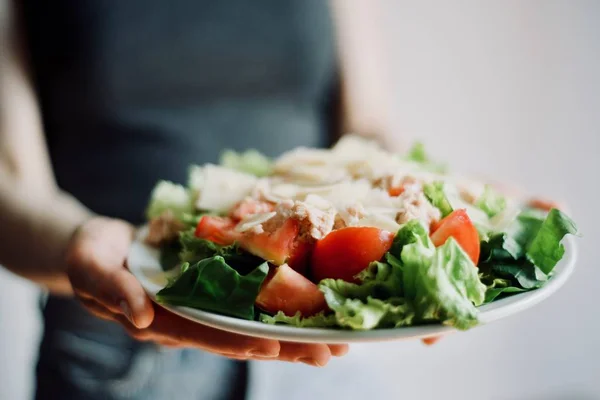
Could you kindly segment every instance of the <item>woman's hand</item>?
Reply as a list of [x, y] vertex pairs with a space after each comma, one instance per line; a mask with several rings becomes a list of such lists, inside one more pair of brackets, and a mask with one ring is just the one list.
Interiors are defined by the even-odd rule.
[[160, 307], [155, 308], [137, 280], [125, 267], [125, 262], [134, 234], [134, 228], [123, 221], [99, 217], [88, 221], [78, 229], [71, 240], [67, 253], [67, 273], [75, 294], [87, 309], [93, 314], [101, 318], [120, 322], [135, 339], [153, 341], [166, 346], [196, 348], [235, 359], [275, 360], [304, 363], [316, 366], [325, 366], [332, 356], [341, 356], [347, 353], [348, 345], [304, 344], [282, 342], [239, 335], [226, 332], [195, 323], [171, 313]]

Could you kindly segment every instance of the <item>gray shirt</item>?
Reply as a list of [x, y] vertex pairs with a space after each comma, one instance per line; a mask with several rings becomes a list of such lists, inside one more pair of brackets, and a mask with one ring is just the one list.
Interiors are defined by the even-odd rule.
[[[184, 183], [189, 163], [215, 162], [223, 148], [243, 149], [256, 148], [272, 156], [299, 145], [326, 146], [336, 92], [335, 46], [327, 1], [320, 0], [203, 1], [115, 0], [25, 0], [22, 8], [36, 89], [38, 93], [49, 150], [58, 184], [97, 213], [140, 223], [152, 187], [160, 178]], [[245, 387], [245, 365], [193, 350], [169, 351], [131, 340], [120, 326], [91, 317], [73, 300], [49, 297], [43, 307], [45, 330], [38, 367], [38, 398], [117, 399], [163, 399], [174, 395], [184, 398], [212, 399], [239, 398]]]

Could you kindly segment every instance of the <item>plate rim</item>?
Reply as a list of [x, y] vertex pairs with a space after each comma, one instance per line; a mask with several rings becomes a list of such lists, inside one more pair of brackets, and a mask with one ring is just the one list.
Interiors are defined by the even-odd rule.
[[[317, 343], [359, 343], [393, 341], [421, 338], [426, 338], [457, 331], [455, 328], [438, 324], [359, 331], [325, 328], [302, 328], [279, 325], [272, 325], [254, 321], [246, 320], [181, 306], [170, 306], [157, 302], [156, 294], [163, 286], [151, 281], [143, 270], [146, 266], [136, 263], [136, 257], [155, 263], [151, 270], [164, 275], [158, 258], [159, 250], [146, 244], [142, 240], [147, 233], [147, 225], [143, 225], [137, 232], [127, 258], [127, 267], [140, 283], [153, 302], [163, 308], [188, 320], [213, 328], [233, 333], [254, 337], [292, 342]], [[574, 238], [567, 236], [561, 242], [565, 248], [565, 253], [558, 265], [559, 271], [541, 288], [507, 297], [479, 307], [479, 324], [474, 329], [532, 308], [556, 293], [569, 279], [574, 271], [578, 254]]]

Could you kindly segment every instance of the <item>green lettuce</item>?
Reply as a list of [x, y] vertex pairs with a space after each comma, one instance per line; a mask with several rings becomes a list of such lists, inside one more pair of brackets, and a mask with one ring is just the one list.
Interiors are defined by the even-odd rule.
[[505, 295], [527, 291], [528, 290], [513, 285], [511, 280], [502, 278], [495, 277], [492, 275], [488, 275], [482, 274], [480, 279], [486, 286], [486, 290], [484, 304], [490, 303], [500, 296]]
[[237, 243], [230, 245], [222, 246], [208, 240], [196, 237], [193, 230], [181, 232], [179, 241], [182, 247], [179, 256], [180, 260], [185, 262], [194, 263], [210, 257], [219, 256], [223, 258], [227, 264], [242, 274], [246, 273], [253, 269], [264, 261], [260, 258], [253, 255], [241, 249]]
[[490, 263], [501, 261], [505, 263], [512, 260], [513, 263], [524, 258], [537, 267], [546, 275], [550, 273], [564, 254], [564, 247], [561, 242], [565, 235], [570, 234], [578, 235], [577, 228], [571, 219], [559, 210], [553, 209], [547, 214], [534, 210], [526, 210], [521, 213], [505, 232], [491, 237], [489, 241], [482, 243], [482, 261]]
[[299, 311], [293, 316], [286, 316], [281, 310], [278, 313], [272, 316], [265, 314], [260, 314], [259, 319], [261, 322], [274, 325], [278, 324], [283, 325], [288, 325], [296, 327], [334, 327], [338, 325], [337, 320], [334, 314], [326, 315], [322, 312], [309, 317], [302, 317]]
[[266, 156], [254, 149], [250, 149], [243, 152], [236, 152], [232, 150], [227, 150], [222, 153], [220, 157], [220, 164], [223, 166], [260, 177], [266, 176], [270, 174], [272, 170], [272, 161]]
[[475, 205], [482, 210], [491, 218], [498, 214], [504, 210], [506, 206], [506, 200], [503, 196], [498, 193], [490, 186], [486, 185], [484, 192], [477, 201]]
[[487, 241], [482, 243], [480, 270], [484, 274], [482, 279], [487, 286], [486, 303], [502, 295], [521, 292], [536, 289], [542, 287], [552, 275], [554, 267], [564, 254], [564, 246], [560, 243], [566, 234], [578, 234], [572, 220], [558, 210], [554, 209], [547, 213], [537, 210], [528, 209], [519, 214], [513, 223], [507, 228], [506, 232], [495, 235]]
[[483, 270], [489, 270], [494, 276], [510, 278], [514, 282], [518, 283], [519, 286], [524, 289], [533, 289], [538, 288], [544, 285], [548, 279], [548, 276], [538, 267], [525, 260], [518, 263], [494, 263], [489, 268], [483, 267]]
[[566, 234], [578, 234], [577, 229], [574, 223], [570, 218], [560, 211], [556, 209], [552, 209], [529, 244], [526, 254], [529, 261], [541, 269], [546, 274], [550, 273], [561, 258], [563, 257], [565, 249], [561, 241]]
[[423, 255], [420, 259], [415, 256], [418, 252], [419, 243], [407, 245], [402, 251], [402, 260], [408, 268], [417, 268], [414, 292], [416, 292], [414, 302], [418, 318], [423, 321], [439, 321], [445, 325], [449, 325], [461, 330], [468, 329], [478, 324], [478, 312], [476, 306], [482, 305], [485, 298], [486, 287], [479, 279], [477, 269], [467, 254], [463, 251], [454, 238], [449, 238], [444, 245], [438, 248], [433, 259]]
[[443, 218], [451, 213], [452, 213], [453, 209], [451, 205], [444, 192], [444, 186], [443, 182], [433, 182], [433, 183], [424, 184], [423, 191], [426, 197], [431, 203], [435, 207], [439, 209]]
[[319, 284], [319, 288], [324, 294], [328, 305], [335, 313], [337, 325], [341, 327], [359, 330], [402, 326], [411, 324], [414, 317], [413, 307], [403, 299], [402, 272], [398, 267], [384, 262], [372, 262], [369, 267], [356, 276], [361, 283], [352, 283], [341, 280], [331, 279], [322, 280]]
[[446, 170], [446, 166], [441, 164], [437, 164], [431, 161], [431, 160], [426, 153], [423, 143], [419, 142], [415, 142], [408, 152], [404, 157], [405, 160], [420, 164], [423, 169], [428, 170], [435, 173], [444, 173]]
[[429, 262], [434, 256], [436, 251], [435, 247], [429, 238], [428, 232], [422, 224], [417, 220], [411, 220], [399, 230], [394, 239], [389, 253], [385, 256], [387, 261], [401, 270], [402, 274], [403, 288], [404, 295], [410, 299], [414, 299], [416, 295], [416, 283], [417, 277], [423, 264]]
[[[481, 305], [485, 298], [486, 286], [481, 283], [477, 274], [477, 269], [468, 256], [453, 238], [449, 238], [444, 245], [436, 249], [431, 242], [424, 228], [419, 224], [414, 224], [412, 242], [403, 246], [401, 251], [400, 260], [404, 267], [403, 283], [407, 301], [413, 302], [416, 312], [416, 319], [423, 322], [431, 322], [438, 321], [462, 330], [470, 328], [478, 323], [476, 306]], [[407, 233], [401, 230], [406, 229], [408, 225], [401, 229], [398, 236], [409, 237]]]
[[181, 185], [176, 184], [168, 181], [159, 181], [152, 191], [151, 198], [146, 211], [146, 217], [149, 219], [160, 216], [165, 210], [170, 210], [176, 218], [180, 219], [185, 214], [191, 214], [194, 210], [192, 199], [187, 189]]
[[161, 303], [189, 307], [250, 320], [254, 319], [255, 314], [254, 303], [263, 282], [269, 270], [267, 262], [258, 265], [253, 271], [243, 276], [226, 263], [225, 259], [219, 255], [204, 259], [192, 265], [184, 263], [181, 274], [170, 282], [167, 286], [157, 293], [157, 300]]
[[418, 163], [425, 163], [430, 162], [426, 153], [424, 145], [420, 141], [413, 144], [406, 156], [407, 160], [412, 161]]
[[324, 293], [328, 305], [335, 313], [335, 317], [339, 326], [356, 330], [368, 330], [378, 328], [386, 328], [403, 326], [411, 324], [414, 317], [414, 312], [411, 305], [402, 298], [395, 297], [383, 300], [374, 298], [368, 295], [365, 299], [357, 298], [352, 298], [347, 296], [348, 292], [344, 292], [344, 281], [324, 280], [319, 285], [320, 290]]

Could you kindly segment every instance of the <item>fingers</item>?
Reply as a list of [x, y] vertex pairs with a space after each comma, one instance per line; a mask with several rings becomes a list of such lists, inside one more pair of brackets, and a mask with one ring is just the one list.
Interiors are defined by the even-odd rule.
[[305, 344], [301, 343], [281, 342], [281, 350], [278, 359], [282, 361], [297, 362], [301, 362], [315, 366], [325, 366], [329, 361], [332, 355], [329, 346], [325, 344]]
[[431, 337], [422, 339], [422, 342], [426, 345], [430, 346], [433, 345], [443, 338], [441, 336], [437, 336], [435, 337]]
[[241, 360], [276, 360], [292, 362], [301, 362], [316, 366], [323, 366], [327, 364], [332, 356], [342, 356], [348, 352], [348, 345], [307, 344], [283, 342], [240, 335], [235, 334], [215, 329], [184, 319], [161, 308], [156, 308], [155, 317], [151, 325], [145, 329], [139, 329], [134, 326], [121, 315], [116, 315], [115, 318], [122, 323], [130, 334], [139, 340], [148, 340], [166, 344], [177, 347], [192, 347], [224, 356], [229, 358]]
[[250, 337], [231, 333], [215, 329], [186, 320], [157, 306], [154, 319], [150, 326], [145, 329], [139, 329], [123, 321], [130, 334], [141, 340], [155, 340], [163, 338], [174, 340], [188, 347], [195, 347], [209, 352], [226, 355], [251, 357], [255, 356], [268, 357], [273, 357], [278, 355], [280, 351], [280, 346], [278, 341]]
[[139, 328], [144, 328], [150, 325], [154, 316], [154, 309], [150, 300], [137, 280], [124, 266], [125, 261], [133, 238], [134, 229], [125, 222], [103, 218], [97, 218], [83, 225], [74, 236], [67, 255], [68, 269], [68, 274], [75, 292], [80, 298], [93, 299], [111, 312], [123, 314], [134, 325]]
[[80, 301], [88, 311], [93, 315], [100, 318], [107, 320], [115, 320], [115, 314], [111, 312], [105, 307], [99, 303], [92, 299], [88, 298], [80, 298]]
[[349, 346], [346, 344], [337, 344], [335, 345], [329, 345], [329, 348], [331, 352], [332, 356], [339, 357], [341, 357], [345, 355], [349, 352]]
[[104, 276], [104, 287], [110, 288], [111, 293], [107, 297], [108, 305], [119, 306], [116, 312], [120, 312], [127, 317], [130, 322], [135, 326], [142, 329], [148, 327], [154, 319], [154, 308], [149, 298], [142, 287], [134, 276], [126, 269], [122, 268], [114, 271]]

